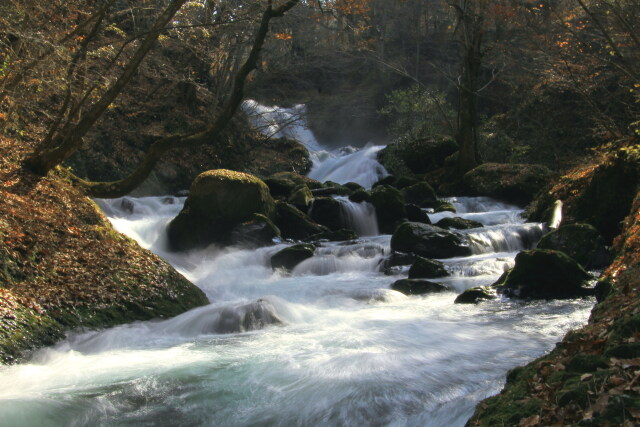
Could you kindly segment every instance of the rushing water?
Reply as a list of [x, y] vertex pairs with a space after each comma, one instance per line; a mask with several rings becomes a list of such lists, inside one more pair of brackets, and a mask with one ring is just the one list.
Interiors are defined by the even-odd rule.
[[[389, 289], [392, 282], [406, 276], [406, 268], [389, 277], [380, 272], [380, 261], [389, 253], [390, 235], [378, 235], [371, 227], [372, 209], [344, 204], [364, 237], [357, 241], [321, 244], [313, 257], [298, 265], [290, 274], [270, 269], [270, 257], [287, 243], [255, 250], [210, 247], [185, 253], [167, 251], [166, 225], [182, 208], [184, 198], [152, 197], [98, 201], [116, 229], [163, 257], [206, 293], [212, 303], [165, 321], [138, 322], [101, 331], [77, 332], [56, 346], [37, 352], [30, 363], [0, 368], [0, 426], [65, 425], [219, 425], [223, 426], [362, 425], [462, 426], [479, 400], [500, 390], [507, 370], [530, 360], [549, 350], [568, 329], [585, 323], [592, 301], [580, 300], [523, 303], [497, 300], [474, 305], [452, 304], [457, 294], [470, 287], [492, 283], [513, 262], [516, 252], [535, 244], [544, 229], [541, 224], [524, 224], [517, 208], [486, 198], [451, 198], [461, 216], [482, 222], [486, 227], [466, 231], [473, 243], [474, 256], [443, 260], [452, 276], [439, 280], [451, 287], [451, 292], [410, 298]], [[451, 214], [431, 214], [432, 221]]]

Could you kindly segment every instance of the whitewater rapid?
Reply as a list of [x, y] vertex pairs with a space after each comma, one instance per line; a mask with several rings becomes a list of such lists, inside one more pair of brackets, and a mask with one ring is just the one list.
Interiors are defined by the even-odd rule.
[[[394, 281], [407, 277], [408, 267], [394, 268], [394, 275], [384, 275], [381, 263], [390, 252], [390, 236], [371, 228], [373, 212], [367, 205], [343, 203], [362, 237], [355, 241], [322, 243], [312, 256], [288, 273], [270, 268], [270, 257], [291, 242], [257, 249], [210, 247], [183, 253], [172, 252], [167, 248], [166, 225], [183, 208], [184, 197], [127, 198], [97, 201], [116, 229], [162, 257], [206, 293], [211, 303], [168, 320], [132, 323], [100, 331], [76, 331], [59, 344], [36, 352], [29, 363], [0, 368], [0, 424], [4, 426], [58, 425], [339, 426], [353, 425], [462, 426], [471, 415], [478, 401], [501, 390], [507, 371], [549, 351], [567, 330], [586, 323], [592, 300], [522, 302], [496, 300], [474, 305], [453, 304], [457, 294], [470, 287], [492, 283], [512, 265], [517, 251], [532, 247], [544, 231], [544, 225], [523, 222], [519, 208], [487, 198], [451, 198], [460, 216], [481, 222], [484, 227], [464, 231], [472, 241], [473, 256], [442, 260], [451, 276], [438, 280], [452, 290], [434, 295], [409, 297], [389, 289]], [[375, 162], [375, 148], [328, 153], [317, 147], [313, 173], [341, 182], [360, 180], [363, 185], [387, 173]], [[452, 213], [429, 214], [433, 222]], [[354, 168], [354, 163], [369, 163], [369, 170]]]

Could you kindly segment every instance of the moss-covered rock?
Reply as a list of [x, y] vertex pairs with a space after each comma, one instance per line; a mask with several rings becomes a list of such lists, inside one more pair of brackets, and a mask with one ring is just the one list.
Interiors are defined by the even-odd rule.
[[465, 174], [462, 181], [466, 194], [474, 196], [488, 196], [522, 205], [529, 203], [534, 197], [549, 181], [553, 174], [548, 168], [540, 165], [486, 163], [479, 166]]
[[419, 206], [412, 204], [405, 204], [405, 210], [407, 219], [412, 222], [419, 222], [427, 224], [431, 224], [429, 217], [426, 212], [422, 210]]
[[420, 295], [444, 292], [450, 289], [444, 285], [426, 280], [414, 279], [402, 279], [392, 283], [391, 289], [402, 293], [406, 295]]
[[486, 286], [476, 287], [468, 289], [458, 295], [454, 301], [454, 303], [461, 304], [473, 304], [478, 303], [482, 301], [491, 300], [497, 298], [495, 288], [490, 287]]
[[345, 228], [345, 222], [343, 218], [343, 209], [339, 201], [330, 197], [318, 197], [313, 200], [309, 213], [310, 218], [314, 221], [334, 231]]
[[367, 190], [363, 189], [359, 189], [352, 192], [349, 196], [349, 200], [355, 203], [368, 202], [370, 199], [370, 194]]
[[477, 221], [466, 219], [459, 217], [450, 217], [442, 219], [435, 224], [436, 226], [447, 229], [470, 229], [483, 227], [483, 224]]
[[603, 238], [596, 228], [588, 224], [568, 224], [560, 227], [544, 235], [539, 242], [537, 247], [541, 249], [550, 249], [564, 252], [583, 266], [588, 269], [605, 267], [610, 263], [611, 259], [610, 254], [605, 245]]
[[433, 188], [426, 182], [422, 181], [402, 189], [401, 191], [403, 195], [406, 202], [417, 205], [421, 207], [427, 207], [432, 204], [437, 200], [436, 194]]
[[416, 256], [412, 265], [409, 271], [409, 279], [417, 279], [424, 278], [426, 279], [444, 277], [449, 275], [442, 262], [425, 258], [420, 256]]
[[458, 150], [458, 145], [453, 138], [445, 136], [435, 136], [427, 138], [402, 138], [389, 145], [378, 153], [378, 160], [392, 173], [405, 174], [409, 171], [416, 174], [422, 174], [442, 167], [444, 163], [445, 158]]
[[183, 209], [171, 222], [168, 229], [170, 244], [174, 250], [186, 250], [205, 246], [212, 243], [228, 244], [230, 240], [230, 232], [236, 226], [252, 219], [255, 213], [261, 214], [268, 218], [273, 218], [275, 211], [275, 203], [266, 184], [255, 176], [244, 173], [221, 169], [204, 172], [199, 175], [193, 183]]
[[350, 229], [340, 229], [338, 230], [327, 230], [318, 234], [316, 234], [308, 238], [308, 240], [313, 241], [320, 241], [324, 240], [331, 241], [348, 241], [355, 240], [359, 237], [356, 232]]
[[306, 239], [314, 235], [328, 231], [328, 228], [314, 222], [304, 213], [292, 205], [284, 202], [277, 202], [276, 207], [277, 212], [274, 222], [279, 229], [283, 238], [288, 238], [298, 240]]
[[578, 263], [562, 252], [542, 249], [519, 252], [515, 259], [515, 266], [507, 275], [504, 281], [499, 288], [499, 292], [510, 297], [529, 299], [540, 299], [573, 298], [593, 294], [593, 290], [584, 287], [591, 277]]
[[310, 190], [306, 184], [301, 184], [296, 187], [292, 190], [291, 194], [288, 199], [288, 203], [293, 205], [302, 211], [306, 211], [312, 202], [313, 196]]
[[281, 237], [280, 231], [270, 219], [263, 215], [259, 214], [254, 214], [250, 220], [236, 226], [232, 230], [229, 242], [234, 245], [237, 245], [249, 248], [255, 248], [274, 244], [274, 240]]
[[302, 261], [312, 257], [315, 251], [315, 247], [310, 244], [297, 244], [299, 245], [290, 246], [279, 251], [271, 257], [271, 265], [273, 269], [283, 268], [287, 270], [291, 270]]
[[376, 210], [376, 214], [380, 231], [383, 233], [392, 233], [400, 222], [402, 222], [406, 215], [405, 208], [405, 201], [400, 191], [388, 185], [379, 185], [372, 189], [369, 202], [373, 204]]
[[464, 235], [450, 231], [431, 225], [413, 222], [405, 222], [400, 225], [392, 235], [391, 244], [391, 249], [395, 251], [406, 252], [411, 252], [427, 258], [448, 258], [460, 256], [468, 256], [472, 254], [467, 239]]

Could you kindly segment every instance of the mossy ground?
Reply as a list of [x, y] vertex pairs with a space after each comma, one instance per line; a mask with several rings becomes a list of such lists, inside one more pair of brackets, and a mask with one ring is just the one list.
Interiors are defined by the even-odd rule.
[[206, 296], [165, 262], [114, 230], [92, 201], [84, 196], [64, 179], [64, 172], [59, 169], [45, 178], [36, 177], [21, 167], [22, 158], [30, 151], [29, 144], [0, 136], [0, 272], [0, 361], [7, 363], [23, 359], [29, 350], [52, 343], [61, 338], [65, 329], [80, 327], [104, 327], [136, 320], [173, 316], [194, 307], [208, 303]]

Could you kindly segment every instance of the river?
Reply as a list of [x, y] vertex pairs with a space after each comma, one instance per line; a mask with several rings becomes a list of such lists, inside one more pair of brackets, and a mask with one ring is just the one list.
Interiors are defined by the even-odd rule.
[[[474, 305], [453, 304], [456, 295], [469, 287], [492, 283], [512, 263], [517, 252], [535, 244], [545, 226], [524, 222], [517, 207], [486, 198], [451, 198], [459, 216], [482, 222], [485, 227], [464, 231], [472, 236], [474, 256], [442, 260], [451, 276], [436, 280], [449, 286], [450, 292], [410, 298], [389, 289], [394, 281], [407, 275], [406, 267], [389, 276], [380, 271], [380, 262], [390, 251], [390, 236], [377, 234], [373, 209], [344, 201], [345, 208], [363, 236], [358, 241], [325, 243], [289, 274], [270, 269], [270, 256], [291, 243], [256, 249], [210, 247], [179, 254], [167, 250], [166, 225], [182, 208], [184, 197], [147, 197], [98, 201], [115, 228], [161, 256], [206, 293], [212, 303], [168, 320], [132, 323], [100, 331], [77, 331], [57, 345], [38, 351], [28, 363], [0, 368], [0, 426], [72, 425], [288, 426], [327, 425], [461, 426], [471, 416], [478, 401], [501, 390], [507, 371], [549, 351], [566, 332], [585, 323], [594, 300], [520, 302], [501, 299]], [[314, 155], [313, 177], [341, 182], [356, 181], [368, 187], [385, 172], [374, 159], [378, 146], [327, 152], [310, 145]], [[254, 330], [242, 330], [247, 309], [257, 305], [271, 314], [275, 324]], [[451, 213], [430, 214], [433, 222]]]

